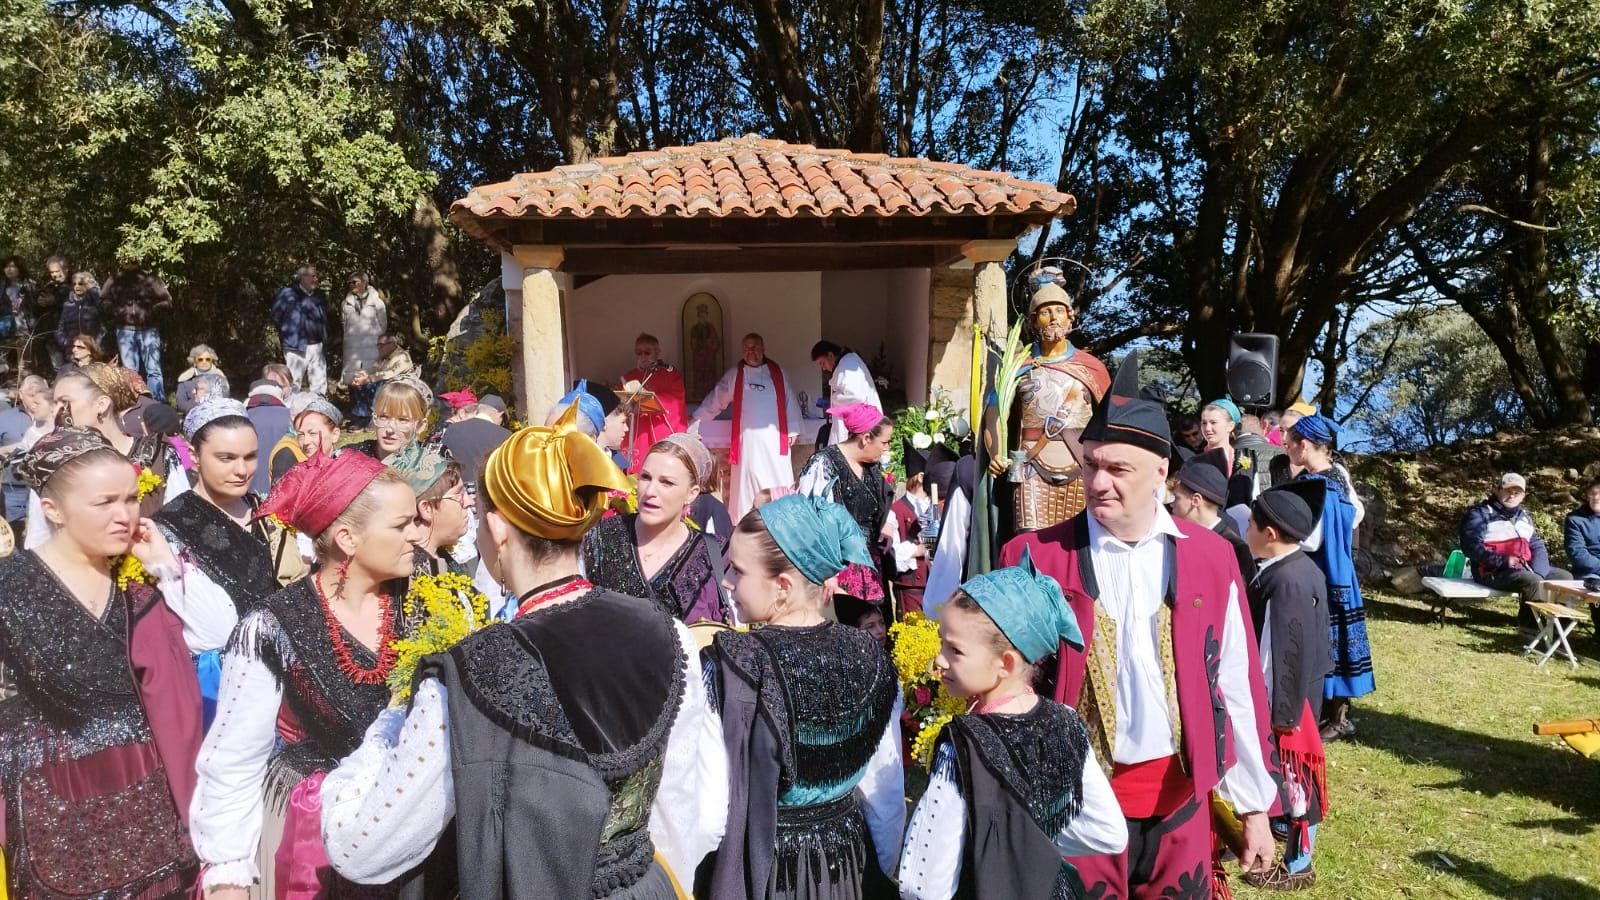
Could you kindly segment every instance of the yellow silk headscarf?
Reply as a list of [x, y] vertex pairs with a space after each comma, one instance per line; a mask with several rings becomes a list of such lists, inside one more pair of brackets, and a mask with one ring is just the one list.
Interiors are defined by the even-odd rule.
[[551, 427], [531, 426], [517, 431], [488, 457], [481, 481], [494, 508], [522, 531], [547, 540], [578, 541], [597, 522], [607, 507], [607, 491], [627, 491], [632, 488], [626, 477], [594, 440], [576, 430], [577, 404], [572, 405]]

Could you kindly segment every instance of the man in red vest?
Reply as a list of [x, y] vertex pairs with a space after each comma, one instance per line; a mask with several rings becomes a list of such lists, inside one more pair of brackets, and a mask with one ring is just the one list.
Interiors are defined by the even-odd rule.
[[1268, 819], [1277, 791], [1264, 759], [1266, 691], [1241, 579], [1232, 548], [1217, 533], [1171, 516], [1159, 503], [1171, 453], [1171, 436], [1163, 405], [1139, 396], [1136, 357], [1127, 358], [1082, 434], [1086, 510], [1061, 524], [1017, 537], [1003, 547], [1001, 565], [1015, 565], [1028, 548], [1039, 571], [1059, 581], [1083, 628], [1084, 650], [1062, 646], [1057, 665], [1054, 699], [1075, 706], [1087, 724], [1097, 761], [1109, 774], [1129, 830], [1129, 846], [1123, 854], [1072, 859], [1090, 895], [1100, 898], [1212, 897], [1210, 793], [1215, 788], [1241, 812], [1244, 828], [1243, 868], [1250, 870], [1271, 865], [1274, 846]]

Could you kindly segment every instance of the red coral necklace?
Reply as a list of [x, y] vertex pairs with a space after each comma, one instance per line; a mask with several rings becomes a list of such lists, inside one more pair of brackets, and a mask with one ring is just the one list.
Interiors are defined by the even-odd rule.
[[384, 593], [379, 595], [381, 609], [377, 659], [375, 666], [368, 668], [363, 667], [354, 660], [351, 649], [344, 636], [344, 630], [334, 614], [322, 586], [320, 574], [312, 579], [340, 669], [353, 683], [370, 685], [383, 683], [397, 661], [398, 652], [394, 645], [391, 595]]
[[522, 595], [516, 614], [513, 618], [518, 618], [557, 598], [592, 588], [593, 584], [581, 576], [573, 575], [534, 588]]

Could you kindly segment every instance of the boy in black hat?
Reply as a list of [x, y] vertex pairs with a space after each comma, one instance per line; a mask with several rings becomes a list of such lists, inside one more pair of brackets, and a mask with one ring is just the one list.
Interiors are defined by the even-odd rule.
[[[1249, 584], [1256, 572], [1256, 565], [1250, 549], [1230, 517], [1222, 514], [1229, 487], [1229, 478], [1225, 473], [1226, 457], [1221, 449], [1214, 449], [1191, 457], [1177, 472], [1174, 490], [1175, 499], [1171, 510], [1173, 515], [1210, 529], [1228, 541], [1233, 548], [1244, 583]], [[1258, 634], [1261, 623], [1259, 618], [1253, 623]]]
[[1254, 886], [1275, 890], [1299, 890], [1316, 884], [1310, 857], [1317, 825], [1327, 813], [1325, 758], [1318, 726], [1324, 676], [1332, 669], [1326, 577], [1299, 545], [1314, 531], [1326, 484], [1319, 479], [1298, 480], [1263, 492], [1253, 505], [1245, 537], [1260, 566], [1249, 590], [1252, 612], [1258, 620], [1260, 649], [1268, 692], [1272, 732], [1283, 771], [1281, 794], [1284, 815], [1274, 826], [1289, 833], [1283, 860], [1266, 870], [1246, 874], [1246, 880]]

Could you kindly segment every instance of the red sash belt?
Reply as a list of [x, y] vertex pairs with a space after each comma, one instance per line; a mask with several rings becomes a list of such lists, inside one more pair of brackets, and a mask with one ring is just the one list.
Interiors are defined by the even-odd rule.
[[1195, 789], [1192, 779], [1184, 772], [1178, 756], [1174, 755], [1133, 764], [1114, 763], [1111, 779], [1111, 786], [1125, 817], [1131, 819], [1162, 817], [1169, 815], [1193, 797]]

